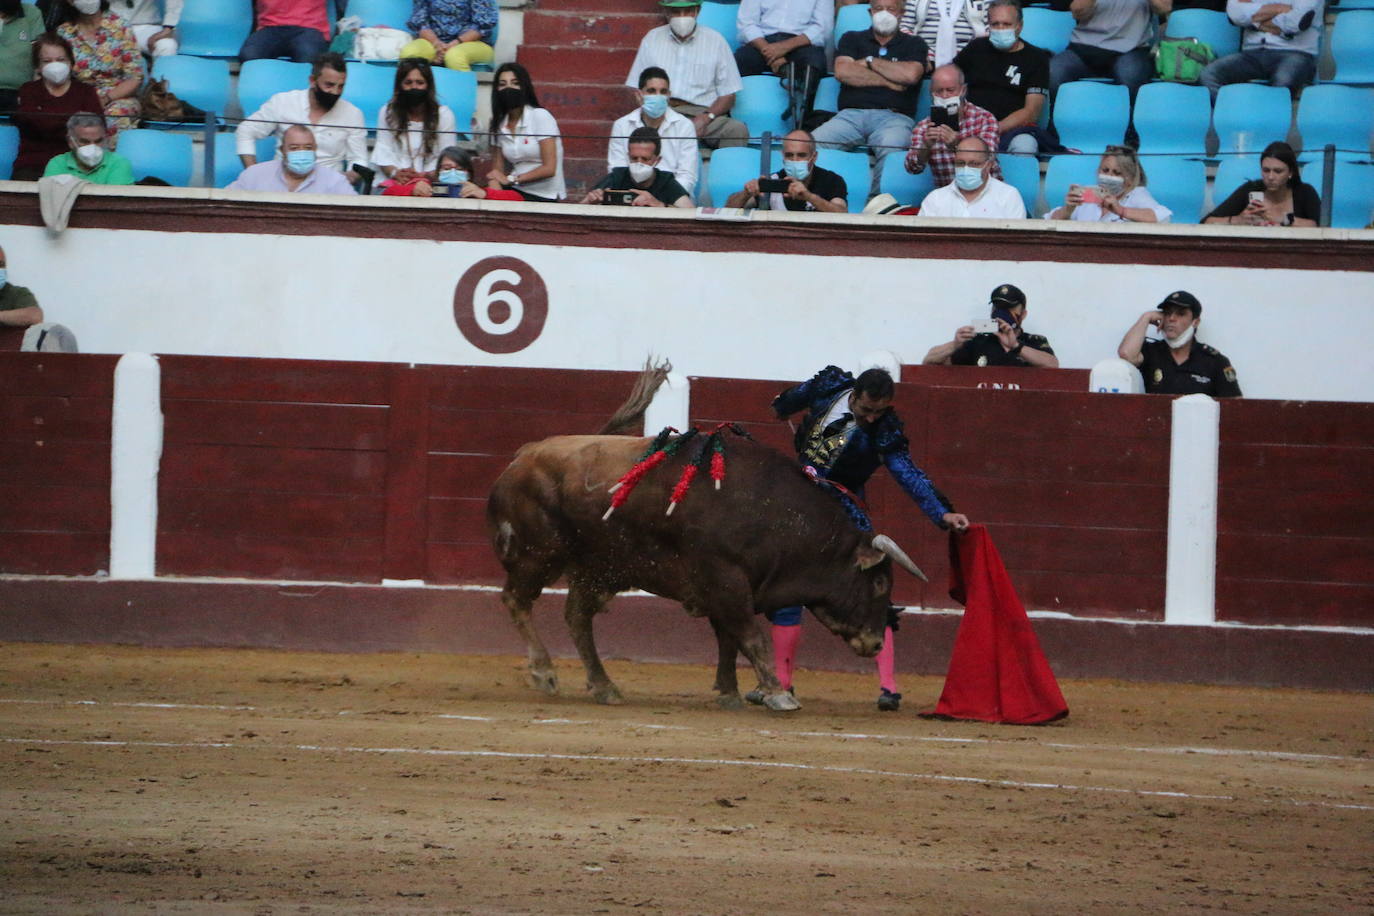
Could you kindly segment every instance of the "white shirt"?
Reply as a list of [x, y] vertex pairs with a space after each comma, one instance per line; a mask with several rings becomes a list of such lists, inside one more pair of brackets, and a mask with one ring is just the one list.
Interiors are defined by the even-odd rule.
[[732, 52], [722, 35], [710, 27], [699, 24], [686, 41], [679, 41], [667, 25], [653, 28], [642, 39], [625, 84], [633, 89], [638, 87], [640, 74], [646, 67], [659, 66], [668, 73], [673, 98], [694, 104], [709, 107], [718, 97], [739, 92], [743, 85]]
[[240, 155], [256, 155], [256, 141], [276, 133], [279, 137], [290, 125], [299, 124], [311, 129], [316, 139], [318, 164], [343, 171], [349, 163], [368, 162], [367, 133], [362, 112], [351, 103], [341, 98], [315, 125], [310, 122], [309, 88], [276, 93], [236, 128], [236, 152]]
[[[1300, 51], [1317, 56], [1321, 32], [1324, 22], [1324, 0], [1295, 0], [1291, 5], [1292, 9], [1275, 17], [1271, 22], [1284, 33], [1277, 35], [1255, 28], [1253, 24], [1253, 14], [1261, 9], [1263, 4], [1259, 2], [1239, 0], [1227, 0], [1226, 11], [1231, 22], [1243, 28], [1242, 50], [1271, 50]], [[1302, 16], [1311, 10], [1314, 15], [1308, 30], [1298, 32]]]
[[929, 193], [921, 204], [919, 215], [929, 217], [1004, 219], [1025, 219], [1027, 214], [1020, 193], [1012, 186], [991, 176], [972, 202], [968, 201], [953, 182]]
[[[1172, 211], [1157, 202], [1145, 187], [1137, 187], [1120, 200], [1122, 207], [1139, 208], [1147, 208], [1153, 211], [1159, 223], [1171, 222]], [[1079, 221], [1123, 222], [1124, 218], [1114, 213], [1104, 211], [1097, 203], [1084, 203], [1076, 207], [1069, 219]], [[1044, 219], [1053, 218], [1053, 214], [1064, 205], [1060, 204], [1045, 214]]]
[[165, 11], [162, 0], [111, 0], [110, 9], [131, 25], [155, 25], [177, 26], [181, 14], [184, 0], [165, 0]]
[[[695, 127], [692, 121], [669, 108], [657, 130], [661, 139], [661, 160], [657, 168], [671, 173], [690, 196], [698, 180], [699, 158]], [[628, 166], [628, 137], [632, 131], [644, 125], [644, 114], [642, 108], [636, 108], [633, 112], [616, 120], [613, 125], [608, 150], [608, 165], [610, 169]]]
[[447, 106], [439, 105], [436, 135], [428, 156], [423, 155], [423, 123], [411, 121], [405, 135], [399, 139], [389, 125], [387, 106], [383, 105], [377, 116], [378, 131], [371, 162], [377, 167], [386, 166], [399, 169], [406, 168], [421, 172], [430, 172], [436, 169], [440, 152], [445, 148], [457, 143], [455, 116]]
[[737, 20], [739, 37], [742, 44], [776, 33], [787, 33], [795, 35], [805, 35], [813, 46], [825, 46], [833, 28], [835, 9], [833, 0], [741, 0]]
[[551, 177], [517, 185], [517, 189], [548, 199], [561, 200], [567, 195], [563, 172], [563, 148], [556, 121], [550, 112], [541, 108], [524, 107], [520, 121], [513, 131], [507, 129], [503, 119], [498, 131], [498, 141], [508, 175], [513, 176], [524, 173], [542, 164], [539, 140], [550, 137], [556, 141], [556, 173]]

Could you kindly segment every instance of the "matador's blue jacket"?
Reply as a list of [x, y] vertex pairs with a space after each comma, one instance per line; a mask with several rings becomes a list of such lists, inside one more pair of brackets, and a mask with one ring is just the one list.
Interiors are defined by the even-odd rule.
[[[848, 396], [856, 381], [850, 373], [832, 365], [828, 366], [806, 382], [788, 389], [776, 397], [772, 405], [778, 418], [785, 418], [804, 408], [808, 411], [797, 431], [796, 446], [801, 464], [815, 468], [820, 475], [860, 495], [868, 479], [884, 463], [895, 480], [937, 526], [944, 528], [943, 514], [954, 511], [951, 504], [933, 485], [921, 469], [911, 460], [901, 420], [890, 410], [867, 429], [857, 425], [847, 436], [825, 436], [826, 431], [815, 428], [827, 415], [837, 399]], [[865, 530], [870, 527], [866, 518], [856, 519]]]

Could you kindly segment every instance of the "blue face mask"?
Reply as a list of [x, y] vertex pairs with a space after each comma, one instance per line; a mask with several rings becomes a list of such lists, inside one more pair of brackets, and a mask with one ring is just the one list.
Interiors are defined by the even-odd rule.
[[661, 117], [665, 114], [668, 107], [668, 96], [653, 94], [643, 96], [642, 109], [646, 115], [652, 118], [657, 118]]
[[795, 160], [789, 160], [784, 162], [784, 170], [788, 177], [797, 181], [805, 181], [810, 173], [810, 162], [803, 160], [799, 161]]
[[297, 175], [306, 175], [314, 168], [316, 160], [316, 154], [314, 150], [294, 150], [286, 152], [286, 160], [289, 170]]
[[959, 189], [966, 191], [972, 191], [978, 189], [983, 183], [982, 169], [969, 166], [955, 167], [955, 182]]
[[469, 176], [466, 171], [455, 169], [445, 169], [440, 171], [439, 176], [439, 183], [446, 185], [451, 185], [455, 186], [460, 185], [468, 181]]
[[3, 288], [7, 283], [7, 270], [4, 268], [0, 268], [0, 288]]
[[990, 42], [994, 48], [1000, 51], [1005, 51], [1011, 49], [1015, 44], [1017, 40], [1017, 35], [1015, 29], [991, 29], [989, 32], [989, 38]]

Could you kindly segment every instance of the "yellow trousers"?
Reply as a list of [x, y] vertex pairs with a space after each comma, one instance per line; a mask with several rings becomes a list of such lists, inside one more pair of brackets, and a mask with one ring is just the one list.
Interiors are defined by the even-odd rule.
[[[461, 42], [444, 53], [442, 64], [450, 69], [465, 71], [471, 69], [474, 64], [490, 63], [494, 57], [494, 49], [484, 42], [475, 41], [471, 42]], [[403, 47], [400, 53], [401, 58], [421, 58], [427, 61], [436, 62], [437, 50], [431, 42], [422, 38], [418, 38]]]

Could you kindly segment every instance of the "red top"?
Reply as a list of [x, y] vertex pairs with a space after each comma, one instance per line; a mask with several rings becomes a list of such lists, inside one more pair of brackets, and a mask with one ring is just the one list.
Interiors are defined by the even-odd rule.
[[321, 32], [327, 41], [331, 38], [331, 29], [325, 0], [257, 0], [257, 29], [275, 26], [295, 26], [315, 29]]
[[11, 118], [21, 133], [19, 148], [13, 165], [14, 169], [33, 167], [44, 168], [53, 157], [69, 152], [66, 136], [66, 122], [71, 115], [82, 112], [102, 115], [103, 107], [96, 89], [88, 84], [75, 79], [70, 80], [68, 91], [59, 97], [51, 95], [44, 80], [36, 79], [21, 86], [18, 91], [18, 108]]

